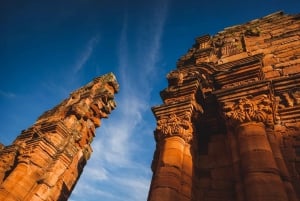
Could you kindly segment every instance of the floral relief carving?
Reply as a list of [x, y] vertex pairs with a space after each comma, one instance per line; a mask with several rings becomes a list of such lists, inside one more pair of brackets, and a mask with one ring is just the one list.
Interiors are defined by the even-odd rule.
[[250, 27], [250, 26], [248, 27], [247, 27], [244, 33], [245, 36], [248, 37], [256, 37], [260, 36], [260, 28], [258, 27], [253, 27], [255, 26]]
[[216, 50], [218, 58], [226, 57], [229, 56], [237, 54], [245, 51], [245, 49], [244, 44], [243, 46], [244, 41], [243, 37], [240, 35], [231, 35], [233, 36], [229, 37], [220, 36], [214, 39], [213, 40], [213, 44]]
[[227, 102], [224, 107], [224, 111], [225, 117], [233, 121], [238, 123], [255, 122], [262, 122], [268, 125], [272, 124], [273, 119], [272, 116], [272, 101], [266, 96], [268, 95], [259, 95], [261, 96], [251, 97], [244, 97], [239, 100], [236, 102]]
[[165, 116], [158, 120], [157, 123], [156, 134], [158, 139], [166, 138], [167, 137], [178, 136], [182, 138], [187, 142], [190, 142], [192, 139], [193, 128], [188, 114], [186, 114], [182, 117], [178, 117], [175, 113], [172, 114], [168, 116]]

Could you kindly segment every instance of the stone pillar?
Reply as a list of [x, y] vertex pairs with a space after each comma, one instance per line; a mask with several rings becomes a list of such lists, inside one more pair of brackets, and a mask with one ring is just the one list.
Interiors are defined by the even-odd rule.
[[72, 93], [69, 98], [65, 100], [51, 110], [47, 111], [39, 117], [33, 126], [23, 132], [17, 137], [12, 146], [4, 147], [0, 152], [0, 201], [33, 201], [58, 200], [62, 201], [67, 200], [73, 189], [92, 151], [90, 143], [95, 135], [95, 128], [100, 126], [100, 119], [107, 117], [116, 106], [114, 99], [114, 94], [117, 93], [119, 86], [113, 74], [109, 74], [96, 78], [91, 82]]
[[274, 159], [274, 156], [267, 137], [264, 124], [260, 123], [252, 122], [242, 124], [238, 127], [236, 132], [238, 136], [239, 146], [240, 150], [241, 164], [242, 173], [244, 178], [244, 182], [246, 197], [248, 201], [264, 201], [268, 200], [277, 201], [283, 201], [288, 200], [287, 195], [284, 189], [284, 186], [279, 174], [279, 170]]
[[229, 142], [229, 146], [230, 146], [232, 162], [233, 174], [235, 182], [235, 189], [236, 197], [236, 201], [245, 201], [245, 196], [243, 182], [241, 176], [240, 160], [239, 147], [238, 141], [235, 135], [231, 131], [231, 129], [229, 129], [227, 134]]
[[230, 103], [225, 106], [225, 114], [229, 121], [231, 121], [235, 128], [235, 134], [237, 139], [240, 157], [240, 165], [246, 200], [249, 201], [285, 201], [289, 200], [288, 196], [285, 190], [284, 184], [281, 178], [278, 166], [277, 166], [271, 146], [267, 136], [265, 125], [270, 121], [270, 116], [272, 112], [271, 102], [267, 96], [263, 95], [253, 98], [243, 98], [235, 103]]
[[277, 139], [277, 135], [274, 129], [267, 128], [266, 130], [268, 139], [274, 156], [277, 166], [279, 169], [279, 173], [282, 180], [284, 184], [289, 200], [290, 201], [298, 201], [298, 199], [294, 189], [291, 182], [291, 178], [284, 160], [280, 149], [279, 143]]
[[169, 116], [165, 116], [158, 120], [157, 124], [157, 128], [155, 132], [158, 146], [157, 149], [158, 152], [156, 165], [153, 169], [153, 175], [148, 201], [187, 201], [191, 200], [192, 180], [192, 169], [193, 167], [191, 149], [191, 144], [193, 130], [189, 115], [182, 116], [178, 116], [174, 113]]

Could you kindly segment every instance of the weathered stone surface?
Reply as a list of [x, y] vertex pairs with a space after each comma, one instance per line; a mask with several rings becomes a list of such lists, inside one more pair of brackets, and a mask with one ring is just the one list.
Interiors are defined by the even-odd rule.
[[95, 134], [95, 128], [100, 126], [100, 118], [107, 118], [110, 113], [116, 106], [114, 100], [114, 94], [117, 93], [119, 87], [114, 75], [112, 73], [96, 78], [91, 82], [70, 94], [70, 96], [57, 106], [41, 115], [31, 127], [23, 131], [10, 146], [0, 146], [0, 201], [18, 201], [22, 200], [46, 201], [67, 200], [92, 152], [91, 143]]
[[277, 12], [259, 19], [254, 20], [244, 24], [227, 28], [213, 36], [206, 35], [196, 38], [195, 43], [187, 53], [178, 60], [176, 69], [172, 71], [167, 75], [169, 86], [160, 93], [164, 104], [151, 108], [157, 120], [157, 127], [155, 131], [155, 139], [157, 144], [152, 166], [153, 176], [149, 192], [148, 201], [171, 201], [175, 200], [204, 201], [275, 201], [295, 201], [300, 200], [300, 44], [300, 15], [287, 15], [281, 12]]

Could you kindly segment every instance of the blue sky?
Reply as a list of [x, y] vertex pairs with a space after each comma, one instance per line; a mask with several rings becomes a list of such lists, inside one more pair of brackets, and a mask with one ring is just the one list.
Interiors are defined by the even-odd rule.
[[125, 200], [136, 201], [146, 200], [151, 174], [150, 166], [155, 146], [153, 134], [156, 124], [150, 108], [161, 103], [159, 91], [167, 87], [166, 74], [176, 67], [176, 61], [193, 45], [195, 37], [207, 34], [214, 34], [226, 27], [247, 22], [280, 10], [292, 14], [300, 13], [300, 0], [260, 0], [244, 1], [230, 0], [226, 1], [216, 0], [205, 1], [195, 0], [155, 0], [151, 1], [141, 0], [71, 0], [1, 0], [0, 5], [0, 123], [0, 142], [6, 145], [10, 144], [17, 135], [32, 124], [41, 113], [53, 107], [68, 96], [70, 92], [90, 81], [95, 77], [110, 72], [115, 74], [120, 84], [120, 92], [116, 95], [117, 107], [108, 120], [103, 120], [102, 125], [97, 131], [97, 136], [92, 144], [94, 151], [70, 199], [72, 201], [94, 201], [98, 200], [113, 201]]

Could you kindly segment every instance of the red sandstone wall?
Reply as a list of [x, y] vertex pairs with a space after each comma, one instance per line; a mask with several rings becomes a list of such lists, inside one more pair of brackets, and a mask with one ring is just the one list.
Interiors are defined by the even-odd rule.
[[[178, 60], [177, 69], [168, 74], [169, 86], [160, 93], [164, 104], [152, 108], [157, 120], [157, 127], [155, 133], [157, 145], [152, 165], [153, 175], [148, 201], [166, 201], [171, 200], [194, 201], [198, 200], [209, 201], [260, 201], [273, 200], [283, 201], [300, 200], [300, 159], [300, 19], [300, 15], [289, 15], [279, 12], [262, 18], [254, 20], [244, 24], [227, 28], [213, 36], [206, 35], [198, 38], [189, 52]], [[186, 163], [190, 168], [185, 169]], [[189, 152], [185, 151], [188, 146]], [[183, 160], [187, 157], [188, 161]]]
[[34, 125], [23, 131], [10, 146], [0, 146], [0, 201], [55, 201], [57, 200], [62, 201], [67, 200], [73, 189], [92, 151], [90, 143], [95, 135], [95, 128], [100, 126], [100, 118], [107, 118], [111, 111], [115, 108], [114, 95], [118, 90], [118, 84], [113, 74], [109, 74], [96, 78], [85, 86], [71, 93], [70, 97], [52, 109], [40, 116]]

